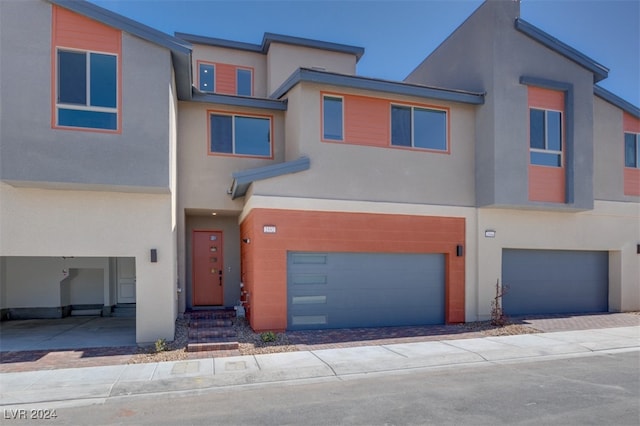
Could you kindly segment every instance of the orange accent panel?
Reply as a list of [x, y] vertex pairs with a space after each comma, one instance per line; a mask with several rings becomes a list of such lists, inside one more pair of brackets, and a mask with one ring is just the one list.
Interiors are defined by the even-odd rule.
[[54, 30], [54, 45], [56, 46], [121, 54], [121, 33], [120, 31], [60, 7], [53, 5]]
[[[450, 323], [465, 322], [465, 257], [456, 257], [456, 245], [465, 243], [465, 219], [461, 218], [331, 212], [323, 212], [265, 209], [253, 209], [241, 224], [241, 239], [250, 239], [250, 244], [242, 243], [242, 281], [245, 285], [245, 290], [249, 292], [248, 317], [252, 327], [255, 331], [284, 330], [287, 326], [287, 251], [356, 252], [381, 253], [445, 253], [445, 322]], [[276, 234], [264, 234], [262, 227], [266, 224], [277, 226]]]
[[565, 203], [566, 199], [565, 190], [565, 169], [558, 167], [551, 167], [535, 165], [529, 165], [529, 174], [528, 178], [529, 186], [529, 201], [535, 201]]
[[193, 293], [193, 304], [197, 306], [219, 305], [223, 305], [223, 276], [224, 272], [222, 231], [193, 231], [192, 237], [193, 253], [192, 285]]
[[389, 146], [390, 122], [390, 109], [388, 100], [379, 99], [359, 96], [345, 95], [344, 99], [345, 141], [351, 144], [357, 144], [373, 146], [385, 147]]
[[551, 90], [533, 86], [528, 86], [528, 101], [529, 107], [549, 109], [560, 111], [564, 111], [564, 92], [562, 91]]
[[236, 71], [237, 67], [232, 65], [215, 63], [215, 93], [235, 95], [236, 93]]
[[623, 116], [623, 131], [633, 133], [640, 133], [640, 119], [634, 117], [624, 111]]
[[624, 195], [640, 196], [640, 169], [636, 168], [624, 168]]

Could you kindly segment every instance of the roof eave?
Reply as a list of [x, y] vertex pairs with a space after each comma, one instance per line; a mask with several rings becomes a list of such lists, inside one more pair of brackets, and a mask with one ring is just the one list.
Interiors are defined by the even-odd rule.
[[283, 100], [240, 96], [201, 92], [194, 87], [192, 87], [192, 95], [190, 100], [196, 102], [216, 104], [254, 108], [281, 111], [286, 111], [287, 107], [287, 101]]
[[640, 108], [623, 99], [603, 88], [597, 85], [594, 85], [594, 94], [604, 100], [621, 109], [636, 118], [640, 118]]
[[297, 84], [301, 82], [308, 82], [368, 90], [395, 94], [421, 97], [456, 102], [479, 105], [484, 103], [484, 94], [464, 91], [431, 87], [413, 84], [368, 78], [350, 75], [333, 73], [305, 68], [298, 68], [270, 97], [278, 100]]
[[594, 83], [602, 80], [608, 77], [609, 69], [603, 65], [599, 63], [540, 29], [524, 20], [520, 18], [517, 18], [514, 25], [517, 30], [552, 50], [574, 62], [593, 73], [594, 79]]
[[249, 187], [253, 182], [266, 179], [307, 170], [310, 168], [310, 161], [308, 157], [301, 157], [296, 160], [245, 170], [233, 173], [233, 180], [229, 193], [233, 199], [245, 196]]

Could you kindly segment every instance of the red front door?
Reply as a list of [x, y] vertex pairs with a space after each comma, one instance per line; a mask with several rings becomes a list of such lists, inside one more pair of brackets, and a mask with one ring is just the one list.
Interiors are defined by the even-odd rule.
[[193, 231], [193, 305], [198, 306], [223, 305], [223, 271], [222, 232], [218, 231]]

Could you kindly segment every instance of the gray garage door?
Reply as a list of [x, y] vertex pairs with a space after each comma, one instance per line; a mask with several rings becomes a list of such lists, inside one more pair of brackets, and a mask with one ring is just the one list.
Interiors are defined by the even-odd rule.
[[369, 253], [324, 253], [290, 252], [288, 256], [288, 328], [292, 330], [310, 329], [438, 324], [444, 323], [444, 254], [391, 254]]
[[503, 298], [503, 307], [506, 315], [576, 313], [604, 312], [608, 311], [608, 253], [591, 251], [528, 250], [504, 249], [502, 261], [502, 282], [510, 287]]

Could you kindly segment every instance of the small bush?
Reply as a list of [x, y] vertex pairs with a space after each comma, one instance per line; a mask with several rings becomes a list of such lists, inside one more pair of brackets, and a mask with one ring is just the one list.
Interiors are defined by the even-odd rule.
[[168, 348], [167, 349], [167, 344], [165, 339], [157, 339], [155, 343], [155, 348], [157, 353], [166, 351]]
[[274, 332], [270, 331], [262, 333], [261, 332], [260, 338], [261, 336], [261, 339], [264, 343], [275, 342], [277, 338], [276, 334]]

